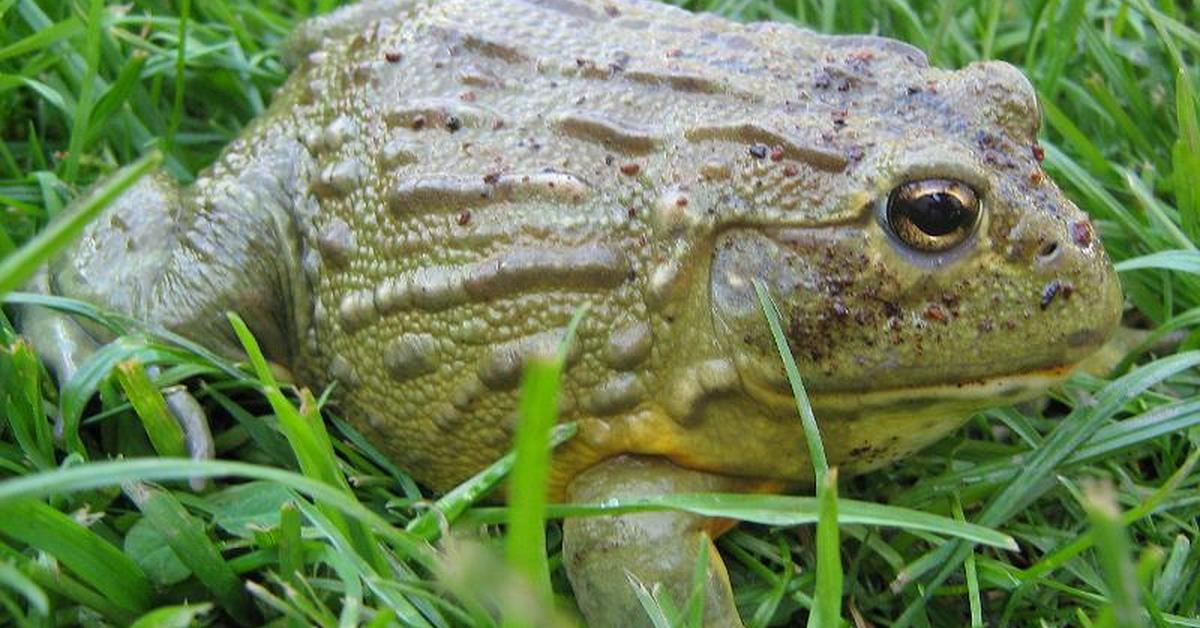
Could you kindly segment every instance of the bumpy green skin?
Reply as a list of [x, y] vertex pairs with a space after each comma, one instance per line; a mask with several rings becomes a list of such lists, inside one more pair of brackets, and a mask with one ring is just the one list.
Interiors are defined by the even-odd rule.
[[[299, 65], [270, 108], [192, 187], [182, 190], [158, 175], [120, 199], [44, 277], [42, 289], [90, 299], [166, 325], [211, 345], [235, 351], [221, 312], [233, 308], [246, 317], [271, 356], [311, 387], [337, 383], [337, 402], [383, 449], [425, 483], [448, 489], [509, 448], [521, 361], [554, 346], [575, 309], [592, 304], [570, 356], [562, 398], [563, 419], [579, 421], [580, 435], [556, 454], [553, 494], [561, 498], [584, 469], [626, 454], [736, 485], [742, 490], [768, 490], [809, 481], [812, 469], [779, 363], [750, 282], [760, 276], [778, 303], [822, 428], [830, 462], [850, 474], [875, 468], [934, 441], [982, 406], [1032, 396], [1098, 347], [1119, 321], [1120, 286], [1087, 218], [1045, 177], [1035, 156], [1038, 111], [1032, 87], [1011, 65], [985, 61], [955, 72], [929, 67], [919, 50], [873, 36], [827, 37], [779, 24], [744, 25], [649, 3], [562, 0], [422, 3], [383, 0], [354, 7], [303, 26], [288, 51]], [[937, 256], [910, 251], [884, 226], [881, 201], [900, 183], [931, 176], [964, 180], [980, 194], [984, 209], [979, 228], [959, 247]], [[40, 345], [53, 362], [61, 330], [32, 315], [26, 328], [49, 329]], [[599, 624], [628, 621], [600, 611], [615, 592], [585, 603]], [[605, 483], [580, 481], [569, 492], [599, 497]], [[622, 580], [623, 560], [592, 557]], [[581, 540], [604, 541], [604, 525], [578, 533]], [[695, 551], [649, 544], [646, 555]]]

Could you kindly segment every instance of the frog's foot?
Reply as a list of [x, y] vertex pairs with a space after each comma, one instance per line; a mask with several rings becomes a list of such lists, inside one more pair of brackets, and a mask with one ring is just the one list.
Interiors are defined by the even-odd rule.
[[1122, 326], [1117, 328], [1107, 342], [1094, 353], [1079, 364], [1079, 370], [1100, 377], [1114, 377], [1118, 369], [1125, 370], [1134, 357], [1146, 351], [1154, 351], [1162, 353], [1172, 352], [1186, 337], [1186, 332], [1178, 331], [1165, 334], [1150, 330]]
[[[183, 385], [175, 385], [162, 390], [169, 413], [182, 428], [190, 459], [195, 460], [210, 460], [215, 458], [215, 447], [206, 413], [196, 400]], [[190, 477], [189, 484], [194, 491], [202, 491], [208, 482], [202, 477]]]
[[[732, 526], [732, 522], [680, 512], [666, 511], [615, 516], [568, 519], [564, 522], [563, 552], [568, 574], [580, 607], [591, 627], [623, 627], [652, 625], [633, 588], [631, 576], [651, 591], [662, 588], [679, 608], [688, 600], [702, 546], [707, 546], [708, 572], [703, 585], [705, 626], [741, 626], [725, 567], [711, 539]], [[574, 502], [597, 503], [613, 498], [625, 498], [683, 492], [721, 492], [754, 490], [751, 481], [684, 469], [660, 457], [622, 456], [595, 465], [576, 477], [568, 488], [568, 496]]]

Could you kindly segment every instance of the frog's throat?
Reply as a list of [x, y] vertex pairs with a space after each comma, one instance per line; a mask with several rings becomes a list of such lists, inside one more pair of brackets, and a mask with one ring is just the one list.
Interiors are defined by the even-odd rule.
[[[928, 411], [936, 408], [945, 409], [956, 408], [960, 411], [971, 411], [993, 406], [1017, 403], [1037, 397], [1049, 388], [1065, 380], [1077, 367], [1078, 363], [1062, 365], [1000, 375], [980, 379], [941, 384], [868, 391], [813, 391], [809, 393], [810, 404], [820, 416], [860, 416], [882, 410], [893, 412], [910, 407], [913, 411]], [[790, 391], [782, 391], [757, 382], [744, 381], [747, 392], [758, 401], [772, 407], [796, 406]]]

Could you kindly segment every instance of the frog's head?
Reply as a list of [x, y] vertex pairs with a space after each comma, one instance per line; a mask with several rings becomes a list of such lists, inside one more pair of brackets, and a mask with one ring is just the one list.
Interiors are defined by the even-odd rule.
[[860, 414], [872, 406], [904, 401], [911, 405], [959, 400], [962, 411], [1028, 397], [1062, 378], [1105, 342], [1119, 322], [1123, 302], [1118, 279], [1089, 219], [1043, 172], [1036, 137], [1040, 114], [1033, 87], [1021, 73], [1005, 63], [985, 61], [954, 72], [916, 66], [902, 78], [879, 82], [877, 93], [848, 107], [844, 126], [855, 154], [839, 177], [814, 178], [805, 185], [820, 188], [829, 205], [807, 218], [726, 229], [717, 239], [711, 269], [711, 297], [717, 332], [750, 390], [765, 399], [787, 391], [780, 364], [750, 280], [761, 277], [778, 305], [789, 344], [819, 410]]

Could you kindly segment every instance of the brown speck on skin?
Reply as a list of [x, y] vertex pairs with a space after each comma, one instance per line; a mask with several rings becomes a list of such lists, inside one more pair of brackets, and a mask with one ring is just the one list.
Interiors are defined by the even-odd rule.
[[460, 100], [467, 102], [474, 102], [477, 98], [477, 94], [473, 91], [464, 91], [459, 96]]
[[979, 323], [978, 328], [980, 332], [987, 333], [993, 331], [994, 327], [994, 322], [989, 318], [983, 318]]
[[418, 115], [413, 118], [411, 125], [413, 130], [420, 130], [424, 128], [427, 122], [427, 118], [423, 115]]
[[1032, 153], [1035, 159], [1039, 163], [1043, 161], [1045, 157], [1045, 153], [1044, 148], [1039, 145], [1035, 143], [1031, 148]]
[[384, 56], [386, 61], [390, 63], [396, 63], [402, 60], [403, 56], [399, 51], [390, 50], [385, 52]]
[[922, 316], [927, 320], [938, 322], [947, 322], [949, 315], [941, 304], [934, 303], [927, 306]]
[[686, 207], [688, 204], [688, 199], [685, 197], [678, 197], [675, 202], [676, 206], [681, 207]]
[[606, 5], [604, 9], [607, 16], [615, 18], [616, 17], [620, 17], [621, 13], [618, 7], [611, 5]]
[[633, 176], [639, 173], [640, 169], [640, 165], [634, 162], [631, 162], [620, 165], [620, 172], [625, 175], [629, 176]]
[[1032, 185], [1040, 185], [1044, 181], [1044, 177], [1043, 173], [1039, 170], [1035, 170], [1030, 173], [1029, 180]]
[[1040, 307], [1042, 310], [1046, 310], [1063, 288], [1062, 283], [1058, 280], [1051, 280], [1043, 289], [1040, 298]]
[[468, 210], [463, 210], [458, 214], [457, 219], [457, 224], [460, 226], [465, 226], [470, 222], [471, 218], [471, 212]]
[[1086, 248], [1090, 247], [1093, 241], [1093, 231], [1090, 222], [1086, 221], [1072, 221], [1069, 225], [1069, 231], [1074, 242], [1082, 248]]
[[496, 172], [486, 174], [483, 178], [484, 183], [488, 185], [495, 185], [498, 181], [500, 173]]
[[749, 147], [748, 151], [751, 156], [757, 159], [762, 159], [766, 157], [768, 153], [768, 147], [765, 145], [756, 143]]
[[779, 162], [783, 160], [784, 156], [784, 152], [782, 148], [777, 146], [772, 149], [768, 157], [774, 162]]
[[456, 116], [449, 116], [446, 123], [447, 129], [452, 133], [456, 132], [462, 128], [462, 123], [461, 119]]
[[629, 219], [634, 219], [637, 215], [637, 209], [631, 206], [627, 208], [627, 215]]
[[498, 119], [493, 121], [492, 126], [492, 130], [499, 130], [504, 127], [504, 122]]
[[791, 164], [786, 164], [783, 169], [783, 175], [786, 177], [793, 177], [798, 174], [798, 170], [795, 165]]

